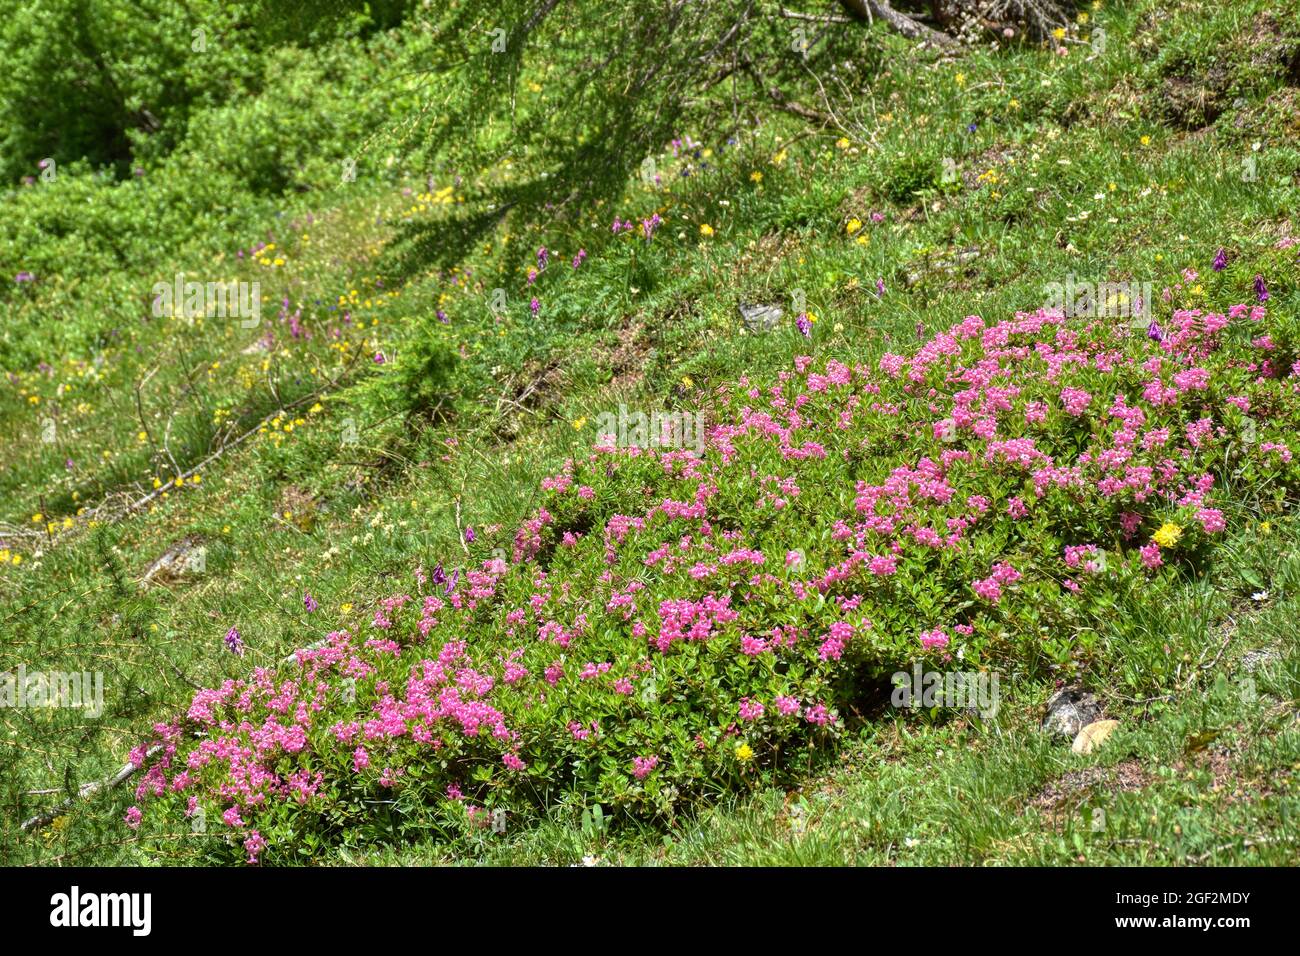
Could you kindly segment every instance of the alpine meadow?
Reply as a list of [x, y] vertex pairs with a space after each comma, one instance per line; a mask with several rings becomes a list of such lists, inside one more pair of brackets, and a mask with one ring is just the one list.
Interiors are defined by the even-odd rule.
[[1300, 852], [1300, 0], [369, 0], [14, 0], [0, 18], [0, 864], [12, 867], [1296, 867]]

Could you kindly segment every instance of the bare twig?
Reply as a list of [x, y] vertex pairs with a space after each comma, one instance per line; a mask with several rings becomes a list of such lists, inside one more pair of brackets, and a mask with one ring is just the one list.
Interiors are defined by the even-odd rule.
[[1204, 853], [1187, 858], [1189, 863], [1198, 864], [1223, 851], [1231, 849], [1240, 845], [1241, 849], [1245, 849], [1278, 843], [1287, 843], [1294, 842], [1295, 837], [1278, 837], [1270, 838], [1247, 839], [1243, 841], [1236, 840], [1216, 847]]
[[854, 22], [851, 18], [837, 16], [832, 14], [824, 15], [809, 14], [781, 8], [779, 14], [782, 18], [828, 24], [846, 24]]

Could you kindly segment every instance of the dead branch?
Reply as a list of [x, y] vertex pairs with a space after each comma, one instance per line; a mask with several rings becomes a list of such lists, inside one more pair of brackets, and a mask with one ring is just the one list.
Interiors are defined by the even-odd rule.
[[953, 38], [922, 23], [894, 9], [882, 0], [838, 0], [841, 6], [857, 21], [872, 21], [878, 17], [894, 30], [907, 38], [947, 49], [954, 49], [959, 45]]
[[846, 24], [854, 22], [852, 19], [831, 14], [825, 15], [817, 15], [804, 13], [780, 8], [779, 15], [784, 18], [826, 24]]

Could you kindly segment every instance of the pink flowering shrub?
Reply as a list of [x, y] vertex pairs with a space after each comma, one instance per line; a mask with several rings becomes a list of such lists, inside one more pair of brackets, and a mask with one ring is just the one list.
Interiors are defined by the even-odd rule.
[[[132, 755], [144, 768], [130, 825], [167, 834], [198, 806], [230, 834], [229, 860], [288, 861], [347, 831], [378, 840], [487, 825], [496, 807], [523, 814], [553, 805], [597, 803], [638, 818], [667, 817], [712, 794], [779, 779], [807, 762], [808, 749], [832, 744], [870, 682], [921, 657], [1014, 671], [1054, 665], [1105, 666], [1104, 630], [1122, 595], [1141, 594], [1206, 557], [1206, 543], [1232, 523], [1230, 480], [1281, 489], [1297, 483], [1288, 442], [1300, 420], [1291, 356], [1292, 330], [1244, 305], [1222, 314], [1176, 311], [1161, 335], [1037, 311], [993, 324], [971, 315], [905, 356], [887, 355], [872, 366], [800, 357], [773, 382], [740, 381], [720, 394], [704, 453], [600, 446], [546, 481], [544, 503], [515, 534], [512, 563], [490, 559], [419, 594], [384, 599], [365, 630], [332, 632], [321, 646], [297, 652], [297, 664], [197, 692], [187, 713], [163, 726]], [[1252, 410], [1254, 437], [1244, 438], [1244, 405]], [[1172, 523], [1180, 535], [1152, 536]]]

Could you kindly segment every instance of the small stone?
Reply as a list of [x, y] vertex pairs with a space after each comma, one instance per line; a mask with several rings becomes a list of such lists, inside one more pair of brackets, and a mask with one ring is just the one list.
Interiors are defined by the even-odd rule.
[[1063, 688], [1055, 693], [1047, 702], [1047, 712], [1040, 727], [1043, 731], [1074, 739], [1085, 726], [1102, 718], [1102, 708], [1095, 696], [1080, 685], [1072, 685]]
[[739, 303], [738, 308], [746, 328], [754, 332], [766, 332], [776, 328], [783, 314], [783, 310], [779, 306], [771, 304], [755, 304]]
[[1106, 719], [1091, 723], [1082, 728], [1074, 740], [1071, 747], [1073, 752], [1079, 754], [1089, 754], [1100, 747], [1119, 725], [1118, 720]]
[[1241, 666], [1249, 673], [1253, 673], [1273, 661], [1278, 659], [1278, 652], [1271, 648], [1261, 648], [1248, 651], [1241, 657]]

